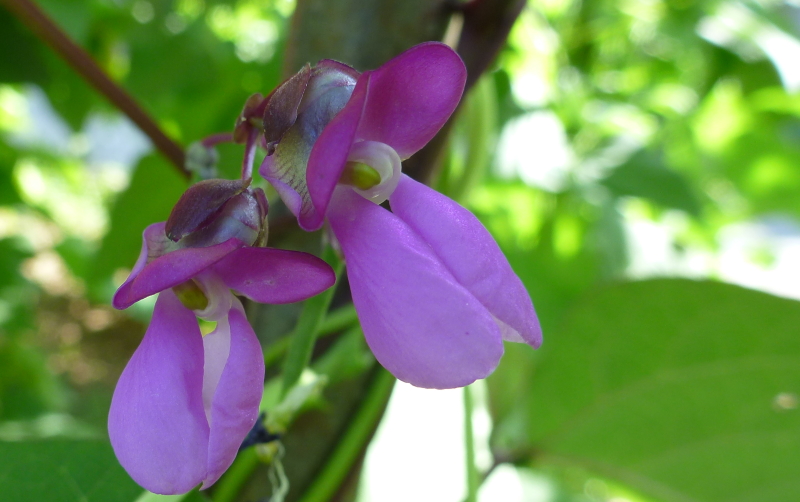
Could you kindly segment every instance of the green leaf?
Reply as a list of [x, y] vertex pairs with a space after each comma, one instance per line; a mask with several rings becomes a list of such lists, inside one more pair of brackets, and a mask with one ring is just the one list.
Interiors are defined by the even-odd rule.
[[726, 284], [675, 279], [663, 279], [624, 284], [599, 291], [577, 303], [560, 328], [548, 331], [531, 382], [527, 403], [504, 419], [526, 417], [527, 431], [519, 435], [523, 428], [500, 424], [510, 435], [495, 438], [497, 448], [525, 448], [542, 462], [582, 466], [666, 501], [725, 501], [800, 500], [800, 482], [795, 467], [800, 464], [800, 337], [796, 336], [800, 318], [800, 303]]
[[634, 155], [626, 162], [614, 170], [602, 183], [618, 196], [635, 196], [649, 199], [656, 203], [665, 207], [679, 209], [696, 216], [700, 211], [699, 204], [687, 180], [679, 173], [667, 167], [664, 162], [662, 153], [643, 150]]
[[109, 443], [102, 441], [51, 440], [23, 442], [0, 442], [0, 491], [4, 502], [56, 501], [61, 502], [131, 502], [141, 494], [141, 490], [125, 472], [116, 459]]

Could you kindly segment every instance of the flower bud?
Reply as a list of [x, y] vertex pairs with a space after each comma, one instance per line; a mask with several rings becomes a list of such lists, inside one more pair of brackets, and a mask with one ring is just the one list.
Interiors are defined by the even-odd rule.
[[235, 237], [249, 246], [263, 246], [266, 242], [267, 227], [266, 218], [268, 208], [266, 197], [260, 188], [247, 188], [251, 180], [228, 180], [214, 179], [197, 183], [185, 192], [174, 208], [167, 221], [165, 231], [168, 238], [177, 243], [179, 247], [206, 247], [224, 242]]

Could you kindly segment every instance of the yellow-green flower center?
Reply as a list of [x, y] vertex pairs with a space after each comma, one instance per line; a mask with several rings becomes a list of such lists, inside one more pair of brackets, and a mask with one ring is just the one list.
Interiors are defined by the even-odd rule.
[[353, 186], [361, 190], [366, 190], [375, 187], [381, 183], [381, 177], [379, 172], [371, 166], [363, 163], [351, 161], [347, 163], [339, 181], [341, 183]]
[[191, 310], [203, 310], [208, 307], [209, 301], [204, 292], [194, 280], [191, 279], [172, 288], [173, 291], [184, 306]]

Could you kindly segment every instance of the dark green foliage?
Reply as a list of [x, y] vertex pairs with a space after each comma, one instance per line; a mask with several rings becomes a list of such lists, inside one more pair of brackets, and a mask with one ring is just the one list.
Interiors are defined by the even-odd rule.
[[107, 441], [42, 440], [40, 441], [0, 442], [0, 491], [5, 502], [28, 502], [33, 500], [67, 502], [129, 502], [135, 500], [142, 491], [116, 461], [110, 445]]

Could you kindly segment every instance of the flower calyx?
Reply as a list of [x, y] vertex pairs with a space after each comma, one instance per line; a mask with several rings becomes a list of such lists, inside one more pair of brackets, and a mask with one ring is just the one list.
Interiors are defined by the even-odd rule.
[[278, 87], [266, 98], [262, 118], [265, 146], [267, 151], [267, 155], [271, 155], [286, 132], [296, 121], [299, 107], [311, 78], [312, 71], [308, 62], [300, 71], [288, 79]]

